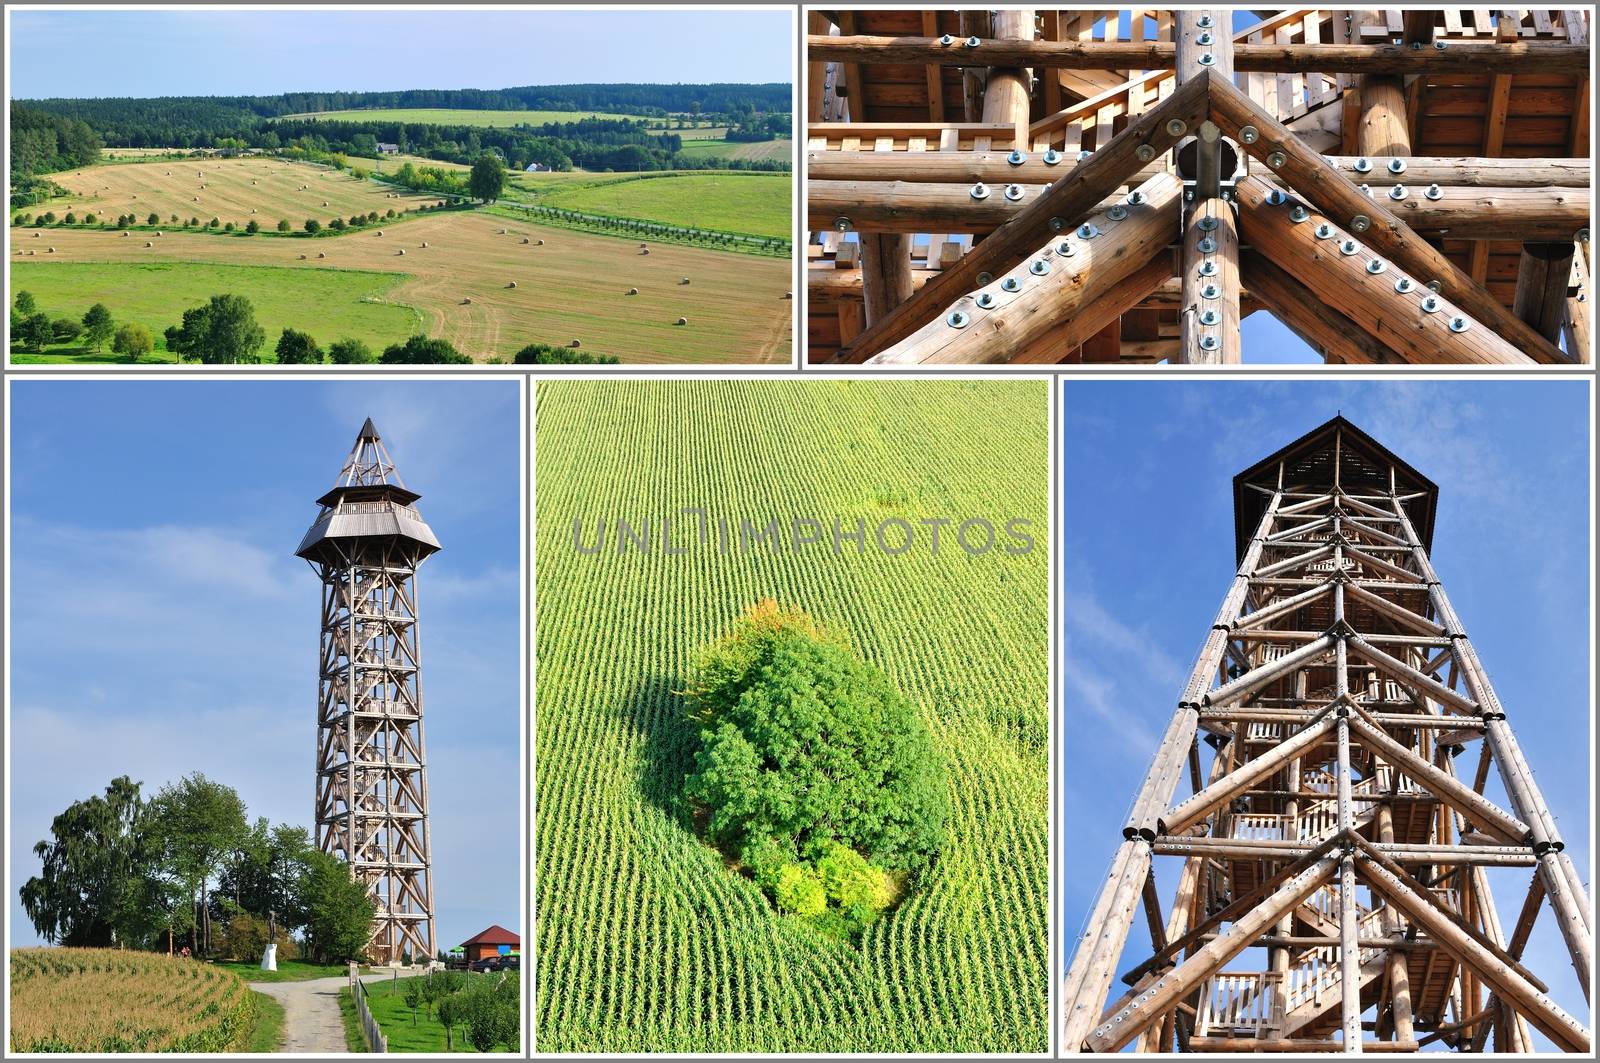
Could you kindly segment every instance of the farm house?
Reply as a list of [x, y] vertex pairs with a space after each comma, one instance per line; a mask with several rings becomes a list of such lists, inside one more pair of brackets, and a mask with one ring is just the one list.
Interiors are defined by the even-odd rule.
[[808, 360], [886, 363], [1239, 363], [1242, 319], [1270, 313], [1329, 363], [1567, 364], [1590, 361], [1589, 16], [1581, 10], [979, 10], [902, 9], [808, 13]]
[[376, 147], [379, 154], [394, 155], [399, 154], [400, 150], [398, 144], [381, 142], [377, 142]]
[[505, 955], [520, 949], [520, 936], [498, 925], [494, 924], [460, 944], [467, 964], [489, 957]]

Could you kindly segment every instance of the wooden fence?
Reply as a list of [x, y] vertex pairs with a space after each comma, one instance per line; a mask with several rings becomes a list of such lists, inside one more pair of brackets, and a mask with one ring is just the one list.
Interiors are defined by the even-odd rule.
[[353, 963], [350, 966], [350, 990], [353, 1003], [368, 1051], [378, 1053], [387, 1053], [387, 1038], [370, 1011], [364, 986], [359, 977], [359, 966]]

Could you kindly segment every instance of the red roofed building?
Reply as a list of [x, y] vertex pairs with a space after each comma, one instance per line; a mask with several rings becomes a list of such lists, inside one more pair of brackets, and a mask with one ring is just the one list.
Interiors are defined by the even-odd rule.
[[520, 939], [518, 935], [496, 924], [490, 927], [462, 943], [466, 962], [471, 963], [483, 958], [503, 955], [514, 950], [520, 950]]

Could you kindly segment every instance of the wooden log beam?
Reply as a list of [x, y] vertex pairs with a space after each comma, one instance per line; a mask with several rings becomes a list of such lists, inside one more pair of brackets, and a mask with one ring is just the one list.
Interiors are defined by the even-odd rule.
[[[982, 120], [987, 123], [1010, 124], [1016, 129], [1016, 142], [1019, 147], [1027, 144], [1030, 117], [1031, 73], [1026, 63], [992, 63], [984, 93]], [[1035, 25], [1033, 9], [999, 8], [993, 14], [995, 38], [1002, 41], [1021, 43], [1033, 43]]]
[[1409, 9], [1402, 11], [1403, 39], [1406, 44], [1419, 43], [1430, 46], [1434, 38], [1436, 11], [1426, 9], [1416, 10]]
[[[898, 181], [971, 185], [978, 182], [1003, 185], [1012, 182], [1034, 185], [1058, 180], [1078, 167], [1077, 159], [1062, 158], [1047, 164], [1043, 153], [1025, 152], [1021, 163], [1011, 163], [1007, 152], [985, 151], [944, 152], [812, 150], [807, 153], [809, 181]], [[1406, 170], [1398, 176], [1389, 173], [1390, 156], [1328, 155], [1324, 160], [1356, 182], [1385, 187], [1400, 179], [1410, 188], [1438, 184], [1446, 189], [1461, 186], [1496, 188], [1590, 188], [1590, 165], [1588, 159], [1516, 159], [1465, 157], [1413, 157], [1404, 159]], [[1153, 161], [1134, 173], [1126, 183], [1133, 187], [1166, 168], [1163, 161]], [[1355, 169], [1364, 159], [1366, 172]], [[840, 128], [830, 123], [833, 133]]]
[[1240, 280], [1238, 227], [1232, 204], [1219, 197], [1184, 203], [1181, 270], [1182, 294], [1177, 364], [1239, 364], [1242, 360], [1240, 345]]
[[[1431, 294], [1422, 278], [1317, 212], [1296, 223], [1291, 212], [1301, 203], [1291, 197], [1274, 205], [1270, 200], [1272, 190], [1258, 178], [1247, 178], [1236, 186], [1243, 242], [1297, 276], [1345, 316], [1405, 361], [1419, 363], [1529, 364], [1530, 359], [1463, 308]], [[1374, 260], [1383, 266], [1380, 274], [1368, 272]], [[1395, 286], [1403, 277], [1410, 287], [1402, 293]], [[1344, 253], [1347, 247], [1357, 248], [1354, 254]], [[1466, 331], [1452, 331], [1464, 322]]]
[[1353, 717], [1350, 722], [1355, 734], [1370, 751], [1381, 754], [1396, 770], [1426, 787], [1478, 829], [1508, 845], [1516, 846], [1528, 836], [1528, 827], [1456, 778], [1424, 760], [1413, 751], [1396, 741], [1380, 728], [1375, 728], [1359, 717]]
[[[1589, 63], [1589, 47], [1537, 42], [1504, 44], [1450, 40], [1445, 49], [1414, 50], [1404, 45], [1274, 44], [1233, 44], [1233, 65], [1236, 72], [1265, 72], [1376, 73], [1380, 74], [1513, 73], [1587, 74]], [[1023, 67], [1131, 71], [1169, 69], [1176, 65], [1177, 49], [1173, 42], [1060, 41], [981, 39], [976, 47], [967, 47], [963, 39], [946, 46], [937, 37], [833, 36], [810, 35], [807, 42], [808, 58], [862, 64], [935, 64], [965, 67]]]
[[866, 323], [870, 326], [912, 295], [913, 290], [910, 261], [910, 237], [904, 234], [886, 233], [862, 233], [861, 270]]
[[1561, 243], [1525, 243], [1520, 258], [1513, 307], [1513, 312], [1547, 339], [1555, 343], [1560, 336], [1567, 316], [1566, 307], [1575, 246], [1569, 241]]
[[[1192, 1051], [1247, 1055], [1257, 1053], [1345, 1052], [1347, 1047], [1339, 1041], [1302, 1038], [1192, 1037], [1189, 1043]], [[1364, 1041], [1360, 1045], [1359, 1052], [1409, 1053], [1418, 1051], [1419, 1041]]]
[[1077, 348], [1079, 337], [1088, 337], [1083, 343], [1093, 343], [1096, 337], [1116, 338], [1124, 360], [1131, 356], [1131, 344], [1122, 342], [1120, 323], [1122, 316], [1137, 306], [1145, 305], [1153, 292], [1174, 279], [1175, 264], [1171, 254], [1161, 249], [1145, 265], [1118, 282], [1115, 298], [1091, 301], [1077, 311], [1072, 320], [1053, 332], [1047, 332], [1016, 355], [1011, 364], [1017, 365], [1058, 363]]
[[1161, 833], [1176, 836], [1206, 817], [1217, 807], [1241, 793], [1257, 781], [1280, 769], [1297, 755], [1326, 738], [1331, 728], [1332, 717], [1325, 717], [1264, 754], [1246, 762], [1203, 790], [1168, 810], [1160, 819]]
[[958, 297], [976, 288], [979, 273], [1001, 275], [1038, 249], [1052, 233], [1051, 219], [1060, 219], [1065, 231], [1069, 231], [1110, 192], [1145, 164], [1134, 154], [1139, 146], [1147, 143], [1157, 154], [1169, 148], [1205, 114], [1206, 80], [1197, 80], [1177, 88], [1166, 100], [1134, 121], [1110, 141], [948, 269], [942, 275], [840, 351], [840, 360], [859, 362], [907, 338], [934, 316], [941, 316]]
[[[1050, 334], [1068, 349], [1086, 341], [1108, 322], [1101, 316], [1092, 328], [1078, 316], [1088, 308], [1119, 314], [1137, 304], [1149, 291], [1148, 283], [1124, 284], [1165, 248], [1177, 219], [1183, 189], [1175, 177], [1163, 174], [1137, 189], [1139, 201], [1119, 208], [1125, 214], [1119, 220], [1102, 213], [1085, 222], [1097, 235], [1082, 239], [1082, 230], [1063, 230], [1027, 259], [1004, 274], [997, 274], [978, 290], [954, 300], [948, 310], [899, 343], [868, 360], [873, 364], [1007, 363]], [[1162, 263], [1161, 278], [1170, 275], [1170, 266]]]
[[1370, 220], [1357, 236], [1421, 283], [1438, 281], [1441, 297], [1524, 353], [1538, 361], [1560, 364], [1569, 361], [1563, 353], [1511, 313], [1387, 208], [1386, 199], [1369, 198], [1323, 159], [1233, 85], [1221, 79], [1208, 79], [1211, 116], [1228, 136], [1238, 139], [1242, 126], [1254, 126], [1258, 136], [1245, 148], [1256, 158], [1264, 162], [1316, 208], [1329, 215], [1339, 229], [1351, 226], [1358, 217]]
[[1360, 154], [1370, 156], [1404, 157], [1411, 155], [1411, 133], [1408, 125], [1406, 92], [1403, 78], [1390, 74], [1369, 74], [1361, 76], [1357, 133], [1357, 149]]
[[1241, 253], [1241, 279], [1268, 311], [1330, 363], [1369, 364], [1397, 364], [1405, 361], [1371, 336], [1338, 310], [1282, 269], [1268, 257], [1252, 250]]
[[[831, 310], [841, 302], [864, 303], [863, 275], [860, 270], [846, 270], [830, 268], [807, 268], [806, 279], [808, 306], [811, 310]], [[913, 290], [919, 289], [939, 273], [935, 270], [911, 269], [910, 277]]]
[[[950, 183], [820, 180], [813, 177], [807, 184], [807, 228], [814, 232], [831, 230], [840, 217], [848, 219], [851, 228], [864, 232], [943, 232], [980, 234], [991, 232], [1018, 215], [1047, 191], [1036, 185], [1013, 181], [1020, 198], [1007, 199], [1005, 184], [983, 184], [984, 198], [973, 198], [973, 186]], [[1387, 206], [1416, 233], [1470, 241], [1567, 241], [1590, 221], [1588, 190], [1562, 187], [1481, 188], [1440, 186], [1436, 199], [1427, 198], [1426, 187], [1408, 184], [1405, 201], [1385, 200]], [[1117, 200], [1116, 189], [1091, 207], [1100, 210]], [[1374, 186], [1374, 198], [1386, 193], [1390, 185]]]

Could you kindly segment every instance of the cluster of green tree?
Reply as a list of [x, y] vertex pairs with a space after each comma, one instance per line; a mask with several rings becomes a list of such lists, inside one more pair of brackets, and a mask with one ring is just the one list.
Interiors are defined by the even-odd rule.
[[416, 1025], [419, 1008], [429, 1020], [436, 1018], [446, 1030], [446, 1049], [453, 1052], [456, 1030], [461, 1029], [467, 1043], [478, 1052], [489, 1052], [500, 1046], [515, 1050], [520, 1042], [520, 976], [515, 972], [507, 972], [501, 977], [467, 975], [459, 972], [431, 971], [426, 975], [406, 979], [403, 1000], [412, 1013], [412, 1024]]
[[10, 310], [10, 341], [31, 353], [42, 353], [50, 344], [66, 344], [81, 340], [86, 348], [98, 352], [110, 340], [113, 352], [137, 361], [153, 351], [153, 340], [146, 326], [131, 322], [117, 326], [109, 309], [102, 303], [95, 304], [79, 319], [61, 317], [53, 319], [39, 310], [34, 296], [24, 289], [15, 293]]
[[803, 612], [765, 601], [745, 613], [728, 636], [697, 654], [687, 692], [688, 717], [699, 736], [684, 792], [691, 811], [707, 813], [707, 836], [737, 860], [780, 908], [840, 938], [853, 935], [875, 922], [905, 888], [930, 867], [943, 844], [949, 803], [943, 766], [916, 711], [879, 669], [855, 655], [843, 633], [822, 627]]
[[10, 110], [11, 126], [10, 172], [12, 182], [37, 174], [59, 171], [91, 164], [98, 160], [103, 145], [100, 138], [89, 124], [81, 120], [25, 107], [13, 102]]
[[729, 126], [723, 139], [736, 142], [759, 142], [792, 137], [792, 116], [786, 112], [769, 114], [752, 115]]
[[530, 343], [515, 354], [513, 364], [619, 364], [619, 360], [616, 356], [597, 355], [568, 347], [560, 347], [539, 343]]
[[288, 942], [287, 932], [300, 930], [302, 951], [316, 962], [333, 963], [359, 958], [367, 941], [376, 905], [343, 862], [314, 848], [304, 828], [248, 820], [244, 803], [233, 789], [196, 773], [162, 787], [150, 801], [141, 794], [141, 784], [124, 775], [112, 780], [103, 793], [74, 803], [52, 821], [51, 839], [33, 847], [43, 869], [20, 887], [21, 902], [37, 933], [52, 945], [170, 950], [182, 938], [196, 957], [257, 960], [267, 937], [262, 924], [282, 929], [280, 944]]

